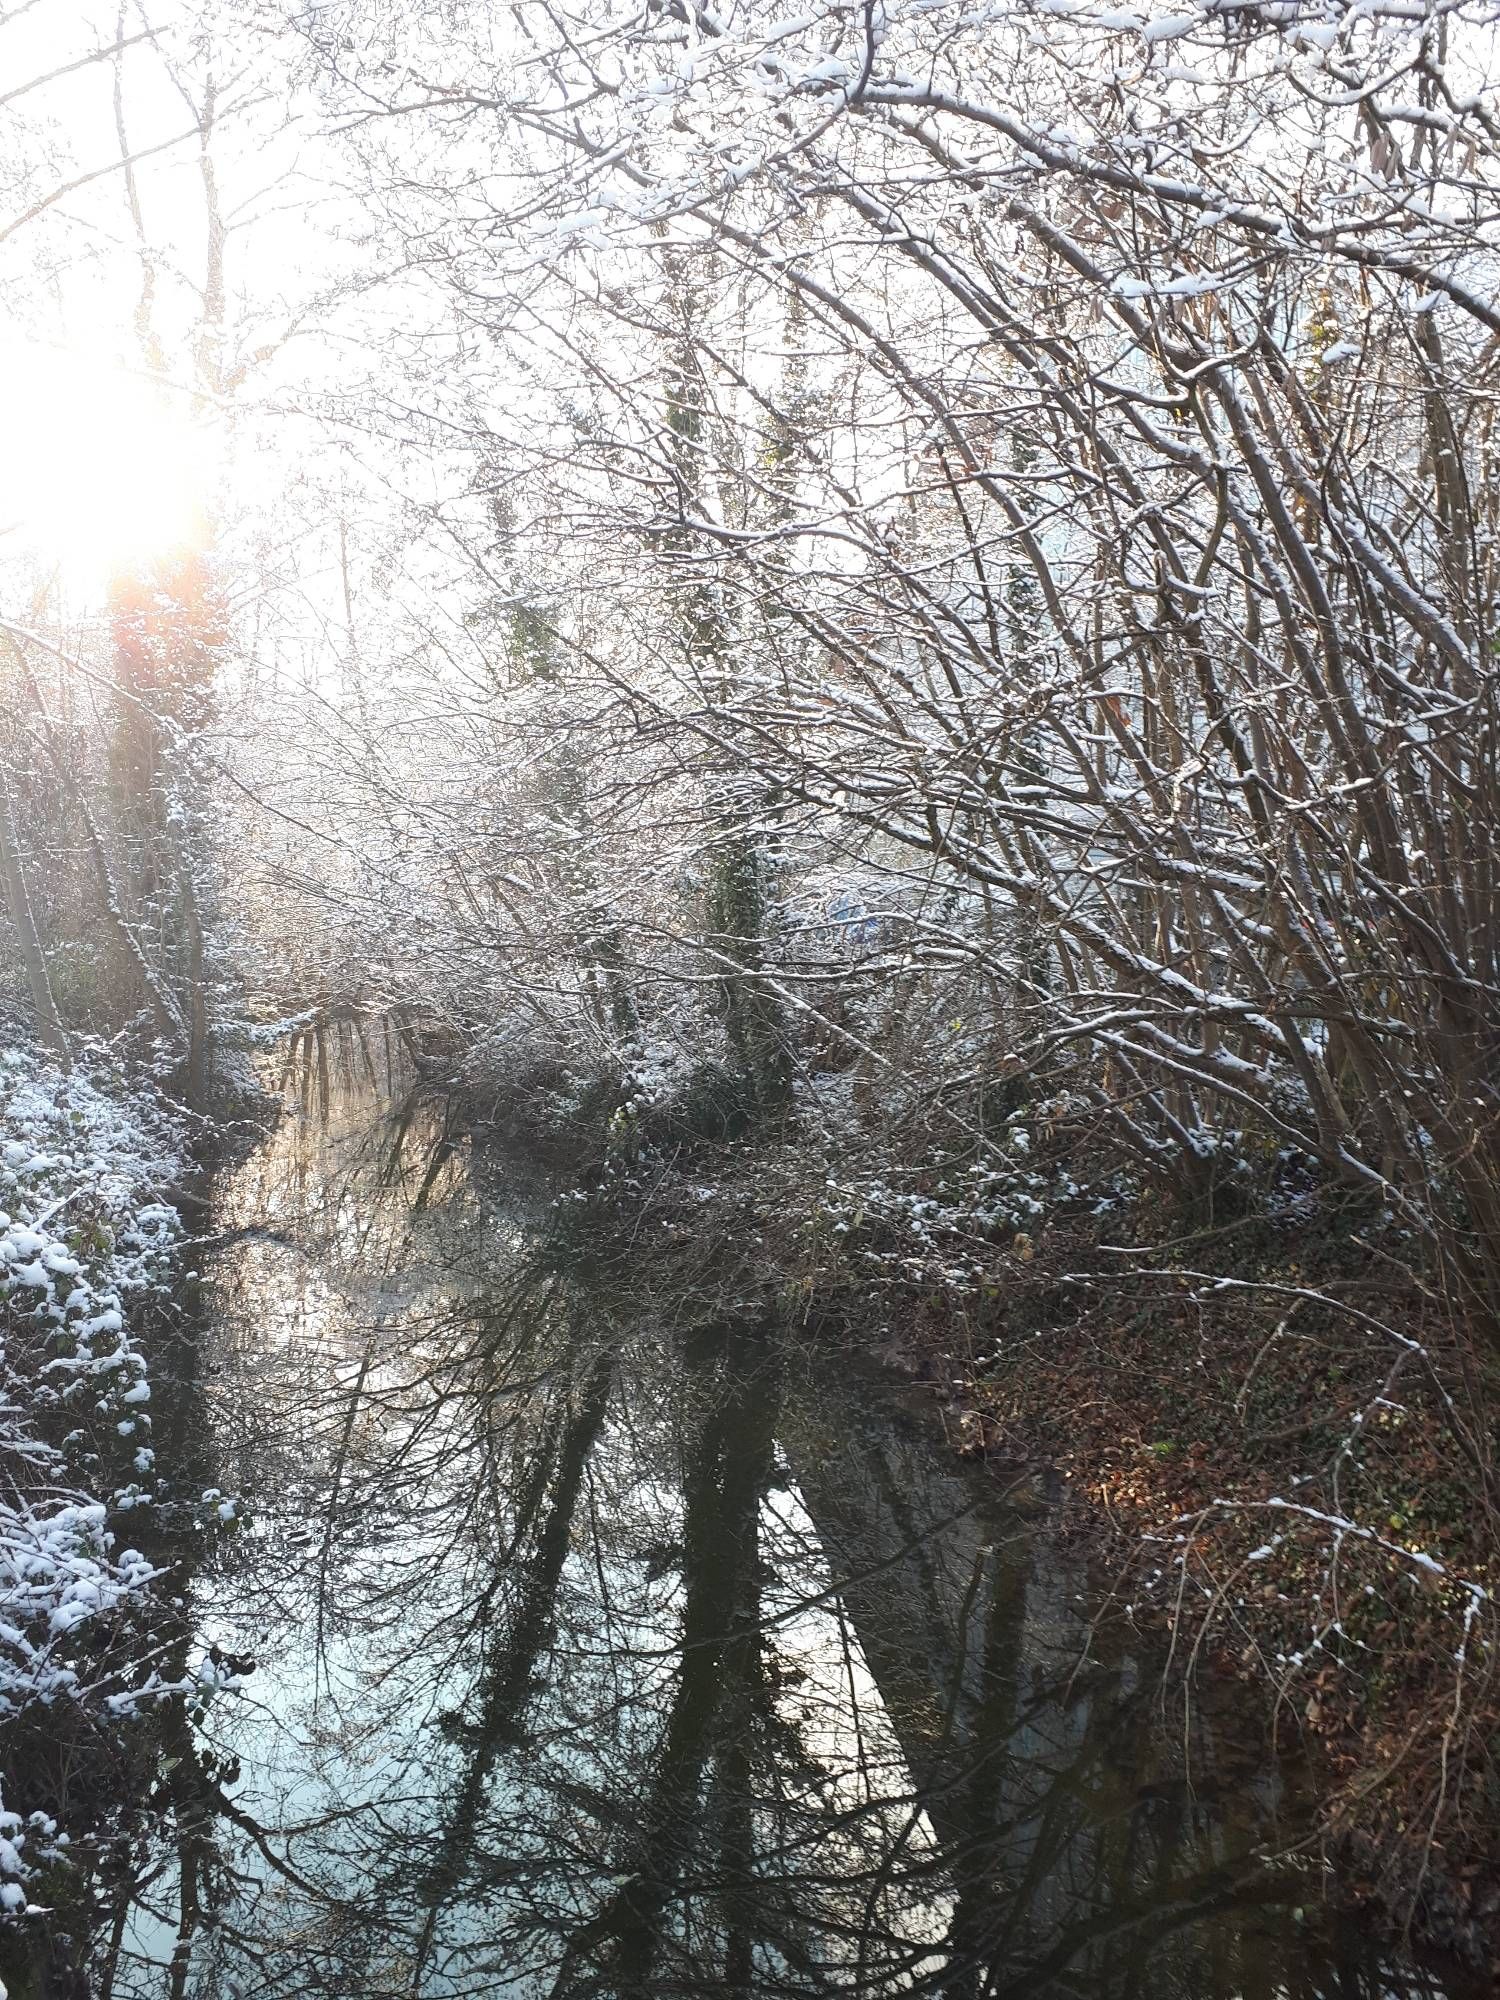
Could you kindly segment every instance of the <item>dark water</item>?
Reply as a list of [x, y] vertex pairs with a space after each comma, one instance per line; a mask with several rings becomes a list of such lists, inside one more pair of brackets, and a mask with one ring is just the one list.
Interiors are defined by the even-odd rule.
[[432, 1103], [395, 1109], [370, 1082], [290, 1093], [283, 1123], [222, 1186], [196, 1378], [164, 1414], [157, 1447], [250, 1501], [251, 1525], [229, 1533], [189, 1580], [196, 1644], [257, 1661], [241, 1688], [160, 1729], [155, 1814], [119, 1849], [74, 1990], [121, 2000], [413, 1996], [1086, 1996], [1086, 2000], [1371, 2000], [1454, 1990], [1323, 1918], [1315, 1876], [1257, 1866], [1252, 1851], [1294, 1833], [1297, 1815], [1258, 1752], [1160, 1702], [1155, 1670], [1090, 1621], [1098, 1607], [1087, 1572], [1050, 1537], [1044, 1507], [946, 1459], [911, 1414], [783, 1329], [737, 1285], [703, 1278], [675, 1294], [629, 1257], [602, 1268], [557, 1256], [539, 1185], [485, 1164]]

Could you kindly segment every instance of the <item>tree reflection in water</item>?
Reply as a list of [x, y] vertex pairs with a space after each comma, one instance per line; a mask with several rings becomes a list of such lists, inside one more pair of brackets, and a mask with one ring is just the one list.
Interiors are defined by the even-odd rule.
[[559, 1996], [1047, 1995], [1132, 2000], [1436, 1994], [1446, 1989], [1294, 1921], [1281, 1889], [1237, 1858], [1272, 1831], [1275, 1780], [1243, 1784], [1233, 1812], [1189, 1784], [1165, 1765], [1135, 1661], [1106, 1651], [1080, 1669], [1088, 1579], [1038, 1521], [940, 1457], [901, 1415], [831, 1376], [767, 1319], [702, 1292], [653, 1304], [647, 1279], [560, 1261], [517, 1190], [478, 1190], [467, 1143], [439, 1102], [385, 1107], [376, 1074], [351, 1082], [312, 1049], [281, 1126], [225, 1186], [206, 1347], [205, 1455], [219, 1484], [248, 1492], [256, 1521], [195, 1585], [198, 1631], [260, 1662], [242, 1694], [211, 1709], [195, 1753], [181, 1717], [161, 1731], [164, 1815], [98, 1930], [91, 1990], [134, 1996]]

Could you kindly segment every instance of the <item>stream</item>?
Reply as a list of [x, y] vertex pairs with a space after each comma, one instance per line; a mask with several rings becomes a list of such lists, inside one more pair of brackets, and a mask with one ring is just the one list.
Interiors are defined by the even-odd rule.
[[76, 1943], [77, 1992], [104, 2000], [603, 1996], [1032, 1995], [1083, 2000], [1410, 2000], [1459, 1990], [1324, 1914], [1315, 1874], [1255, 1857], [1296, 1834], [1297, 1807], [1254, 1726], [1162, 1698], [1159, 1659], [1100, 1609], [1100, 1582], [1050, 1531], [1047, 1496], [946, 1456], [912, 1402], [714, 1286], [665, 1299], [647, 1272], [558, 1253], [549, 1188], [452, 1127], [443, 1100], [405, 1097], [373, 1063], [289, 1078], [280, 1122], [218, 1186], [190, 1367], [158, 1390], [157, 1451], [208, 1493], [243, 1496], [247, 1514], [181, 1563], [187, 1624], [229, 1685], [157, 1730], [154, 1803], [97, 1887], [98, 1920]]

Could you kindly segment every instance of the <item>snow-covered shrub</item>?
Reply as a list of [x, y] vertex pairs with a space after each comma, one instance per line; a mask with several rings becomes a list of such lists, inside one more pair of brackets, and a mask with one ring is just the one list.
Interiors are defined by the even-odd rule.
[[[136, 1333], [144, 1308], [165, 1294], [180, 1232], [178, 1218], [159, 1196], [181, 1166], [181, 1133], [172, 1116], [151, 1098], [107, 1088], [105, 1075], [62, 1075], [25, 1048], [0, 1048], [0, 1488], [0, 1727], [32, 1708], [70, 1702], [108, 1703], [133, 1676], [129, 1646], [83, 1663], [158, 1572], [138, 1550], [118, 1545], [110, 1513], [149, 1503], [154, 1475], [148, 1370]], [[26, 1859], [55, 1829], [0, 1809], [0, 1916], [23, 1908]]]
[[[54, 1861], [68, 1845], [68, 1835], [59, 1832], [55, 1821], [45, 1814], [35, 1812], [26, 1817], [5, 1808], [4, 1789], [0, 1787], [0, 1921], [25, 1913], [29, 1904], [26, 1885], [38, 1865]], [[0, 2000], [5, 1991], [0, 1985]]]
[[151, 1473], [149, 1381], [129, 1320], [135, 1306], [164, 1293], [181, 1224], [159, 1193], [180, 1168], [180, 1140], [171, 1119], [149, 1098], [117, 1098], [80, 1073], [64, 1078], [15, 1049], [0, 1052], [0, 1288], [5, 1336], [0, 1384], [24, 1408], [58, 1413], [69, 1426], [51, 1439], [72, 1467], [126, 1463], [137, 1477]]

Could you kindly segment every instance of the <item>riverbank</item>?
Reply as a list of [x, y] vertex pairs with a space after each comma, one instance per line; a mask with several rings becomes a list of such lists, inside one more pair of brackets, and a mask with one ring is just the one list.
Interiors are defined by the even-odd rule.
[[187, 1150], [185, 1121], [156, 1094], [103, 1061], [78, 1064], [66, 1075], [24, 1042], [0, 1046], [0, 1545], [0, 1735], [4, 1741], [5, 1794], [0, 1803], [0, 1916], [14, 1920], [34, 1909], [34, 1890], [48, 1869], [64, 1860], [80, 1829], [68, 1827], [67, 1798], [89, 1789], [82, 1766], [109, 1751], [122, 1724], [161, 1683], [153, 1666], [161, 1571], [136, 1543], [148, 1539], [159, 1482], [151, 1413], [153, 1340], [170, 1315], [184, 1231], [166, 1196], [182, 1172]]
[[[1166, 1643], [1170, 1700], [1187, 1708], [1209, 1688], [1236, 1687], [1261, 1710], [1269, 1751], [1304, 1760], [1322, 1804], [1316, 1849], [1332, 1864], [1337, 1895], [1358, 1899], [1395, 1933], [1415, 1936], [1492, 1977], [1500, 1966], [1500, 1833], [1492, 1755], [1499, 1719], [1494, 1682], [1494, 1559], [1489, 1524], [1459, 1464], [1443, 1389], [1416, 1364], [1392, 1383], [1390, 1351], [1349, 1332], [1421, 1326], [1419, 1298], [1395, 1295], [1389, 1277], [1297, 1261], [1240, 1263], [1240, 1277], [1191, 1278], [1154, 1256], [1152, 1275], [1122, 1273], [1102, 1256], [1094, 1232], [1040, 1230], [989, 1297], [942, 1297], [912, 1286], [887, 1293], [883, 1364], [931, 1392], [954, 1450], [1002, 1465], [1046, 1463], [1061, 1475], [1066, 1527], [1114, 1570], [1114, 1614]], [[869, 1307], [832, 1289], [815, 1300], [812, 1315], [841, 1338]]]

